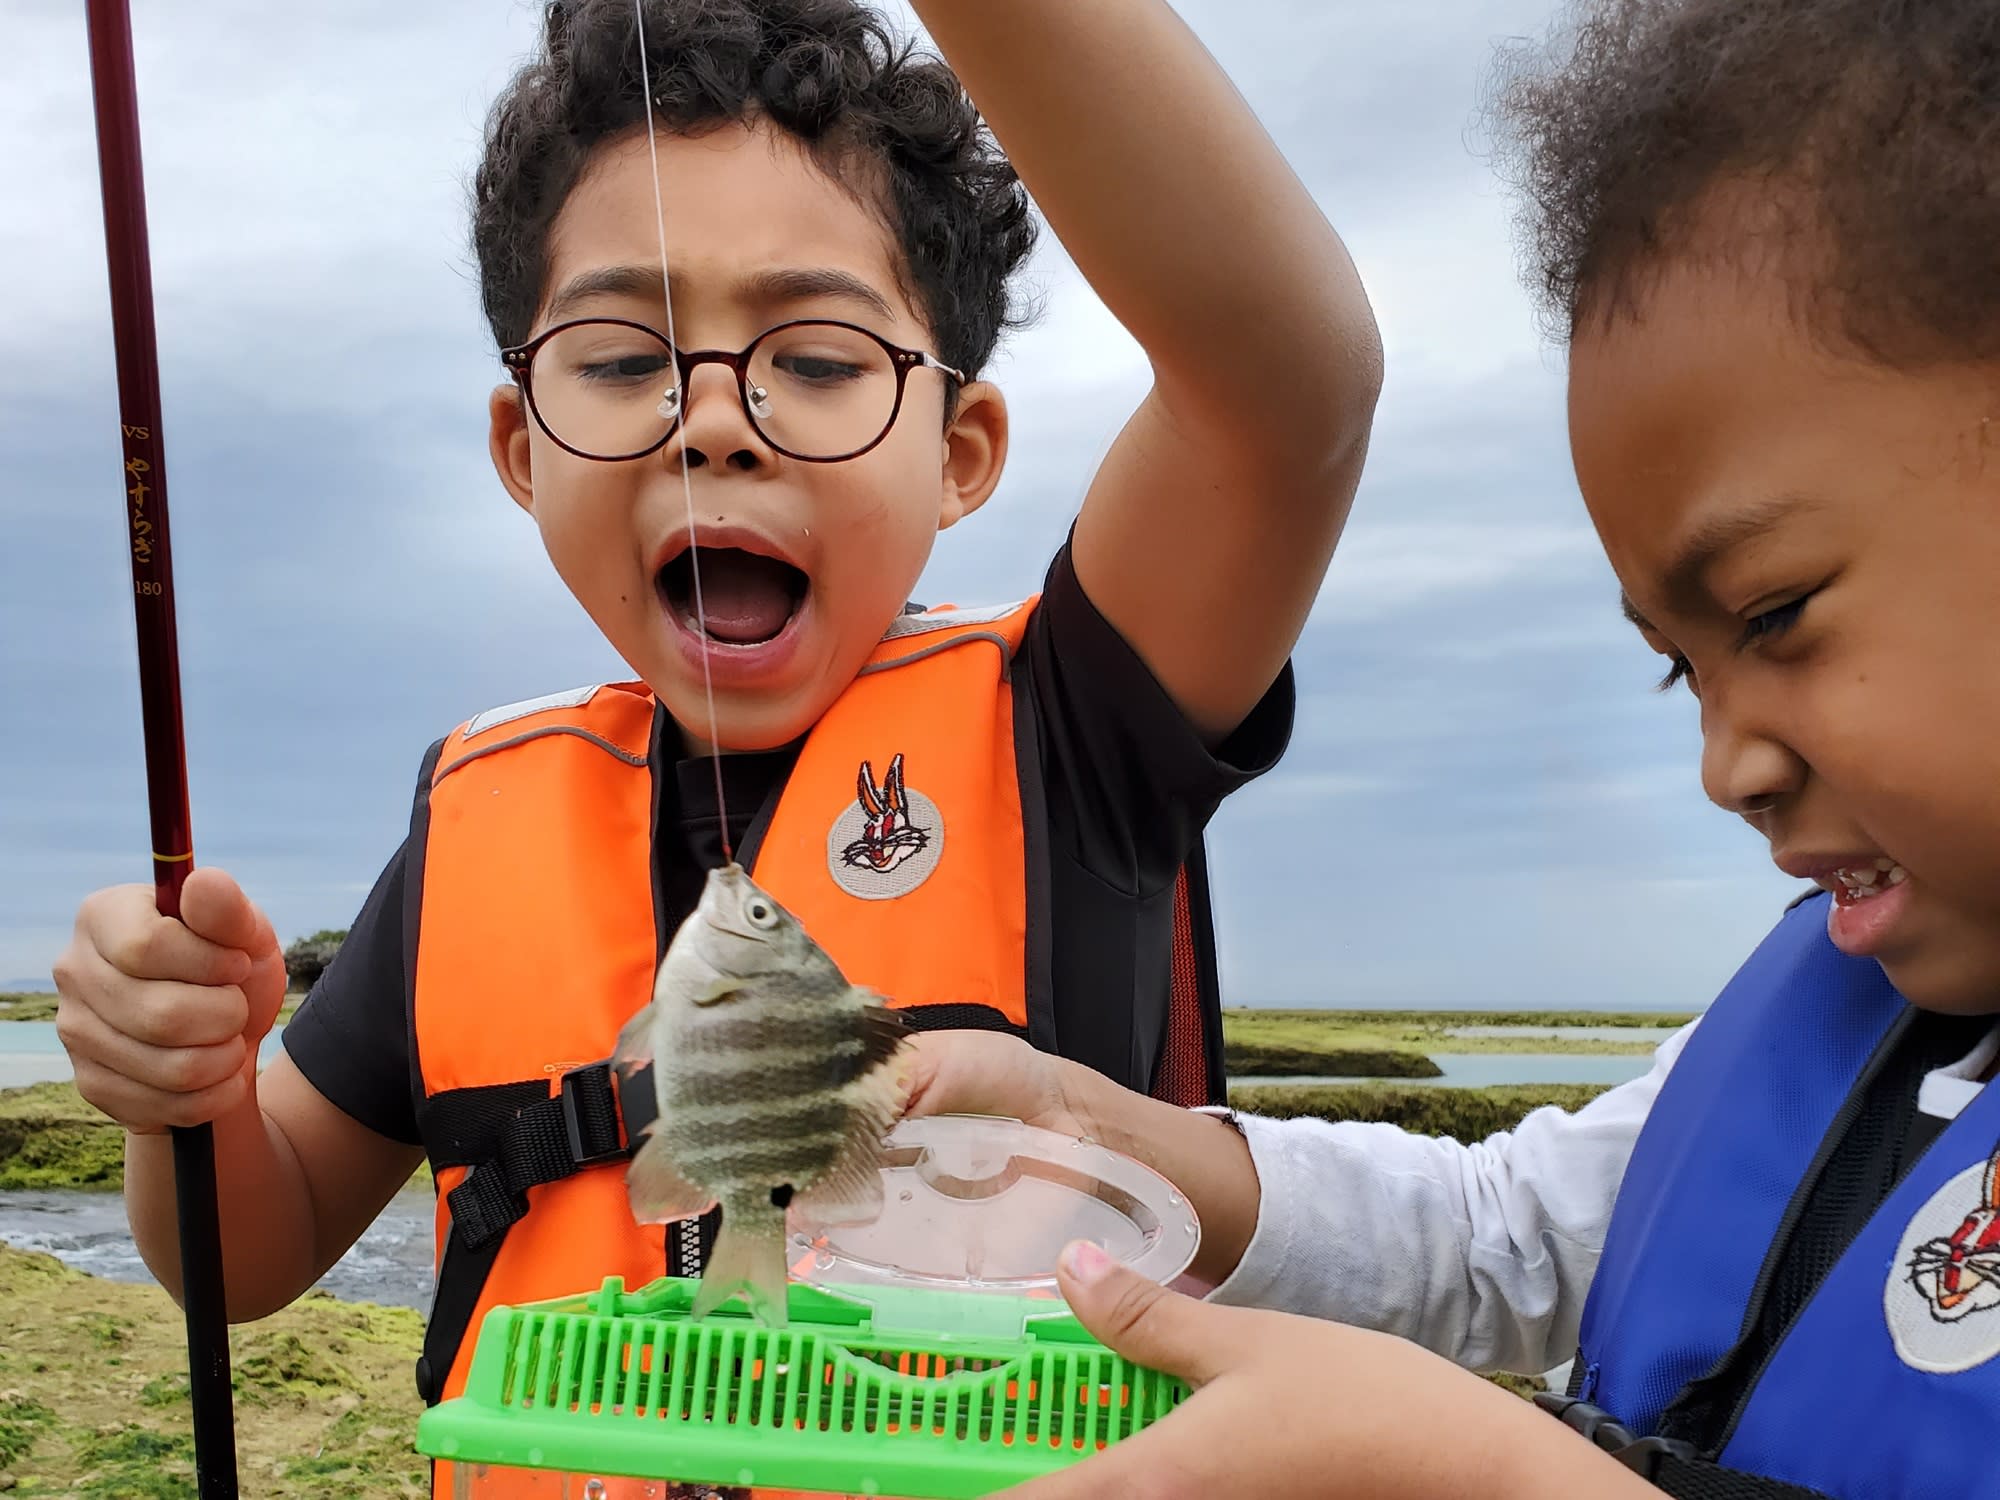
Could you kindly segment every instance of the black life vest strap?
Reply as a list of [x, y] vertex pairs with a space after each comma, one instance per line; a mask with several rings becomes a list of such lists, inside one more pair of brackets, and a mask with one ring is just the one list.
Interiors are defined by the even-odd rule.
[[1723, 1467], [1703, 1459], [1690, 1442], [1658, 1437], [1639, 1438], [1603, 1409], [1572, 1396], [1544, 1392], [1534, 1395], [1533, 1402], [1675, 1500], [1829, 1500], [1823, 1493], [1775, 1479]]
[[[419, 1128], [434, 1170], [460, 1166], [471, 1169], [446, 1198], [451, 1215], [416, 1379], [426, 1405], [436, 1403], [470, 1325], [474, 1311], [509, 1229], [528, 1213], [527, 1191], [593, 1167], [628, 1160], [645, 1128], [657, 1117], [657, 1095], [651, 1066], [621, 1074], [606, 1058], [565, 1072], [553, 1097], [542, 1080], [449, 1089], [427, 1097], [419, 1112]], [[898, 1012], [912, 1030], [997, 1030], [1026, 1038], [1027, 1032], [993, 1007], [968, 1002], [917, 1006]], [[669, 1226], [663, 1274], [693, 1277], [705, 1265], [720, 1226], [719, 1210]]]
[[440, 1260], [436, 1292], [417, 1369], [418, 1388], [427, 1405], [437, 1401], [509, 1228], [528, 1212], [527, 1190], [629, 1156], [634, 1141], [657, 1114], [654, 1081], [650, 1067], [622, 1075], [605, 1059], [566, 1071], [554, 1096], [540, 1080], [443, 1091], [427, 1098], [418, 1121], [433, 1168], [469, 1167], [466, 1176], [446, 1197], [452, 1216]]

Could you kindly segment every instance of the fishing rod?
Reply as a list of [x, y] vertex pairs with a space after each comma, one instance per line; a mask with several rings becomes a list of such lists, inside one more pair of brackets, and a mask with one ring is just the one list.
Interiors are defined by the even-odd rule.
[[[87, 23], [111, 302], [156, 901], [161, 915], [178, 920], [182, 887], [193, 863], [170, 547], [156, 339], [131, 29], [128, 0], [87, 0]], [[205, 1124], [172, 1129], [183, 1302], [186, 1320], [197, 1490], [200, 1500], [236, 1500], [237, 1482], [230, 1370], [212, 1128]]]

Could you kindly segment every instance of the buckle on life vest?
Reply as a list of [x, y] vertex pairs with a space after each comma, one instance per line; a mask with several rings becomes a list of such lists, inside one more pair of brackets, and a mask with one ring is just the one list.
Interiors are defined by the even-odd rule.
[[1532, 1398], [1535, 1405], [1554, 1416], [1630, 1470], [1652, 1483], [1664, 1458], [1673, 1457], [1689, 1463], [1700, 1457], [1694, 1446], [1686, 1441], [1652, 1436], [1640, 1438], [1607, 1411], [1584, 1400], [1553, 1392], [1537, 1392]]
[[[611, 1093], [622, 1110], [625, 1081], [608, 1062], [602, 1061], [565, 1071], [560, 1080], [559, 1093], [562, 1117], [572, 1164], [579, 1169], [625, 1158], [636, 1145], [628, 1146], [628, 1133], [621, 1128], [617, 1109], [604, 1108], [604, 1094]], [[582, 1090], [589, 1089], [594, 1107], [586, 1109], [578, 1107]]]
[[1659, 1484], [1659, 1471], [1664, 1460], [1670, 1457], [1692, 1464], [1699, 1460], [1699, 1454], [1694, 1445], [1686, 1441], [1652, 1436], [1637, 1441], [1613, 1453], [1612, 1457], [1650, 1483]]

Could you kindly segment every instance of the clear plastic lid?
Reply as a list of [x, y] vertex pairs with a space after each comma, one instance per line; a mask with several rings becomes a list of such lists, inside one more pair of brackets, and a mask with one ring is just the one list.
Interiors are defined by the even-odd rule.
[[1190, 1265], [1199, 1243], [1199, 1222], [1192, 1207], [1167, 1179], [1140, 1163], [1086, 1139], [1067, 1136], [1005, 1118], [945, 1115], [902, 1120], [889, 1134], [883, 1170], [884, 1208], [869, 1224], [825, 1225], [793, 1215], [791, 1259], [795, 1276], [819, 1286], [866, 1298], [870, 1287], [899, 1287], [1020, 1296], [1058, 1297], [1055, 1262], [1070, 1241], [1086, 1238], [1154, 1281], [1169, 1283]]

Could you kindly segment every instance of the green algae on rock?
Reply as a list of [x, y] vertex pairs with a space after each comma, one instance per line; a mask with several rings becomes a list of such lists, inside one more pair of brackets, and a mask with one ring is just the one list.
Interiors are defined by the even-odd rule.
[[[52, 1258], [0, 1247], [0, 1314], [10, 1332], [0, 1348], [0, 1464], [16, 1481], [8, 1500], [78, 1495], [129, 1500], [193, 1500], [194, 1491], [183, 1316], [160, 1288], [108, 1282], [66, 1268]], [[422, 1339], [422, 1319], [411, 1311], [344, 1303], [314, 1292], [277, 1315], [231, 1330], [232, 1378], [238, 1412], [239, 1471], [244, 1494], [283, 1500], [329, 1497], [351, 1500], [427, 1495], [428, 1466], [410, 1446], [420, 1404], [409, 1371]]]
[[[81, 1097], [73, 1083], [57, 1082], [0, 1090], [0, 1190], [52, 1190], [123, 1191], [124, 1131]], [[428, 1190], [434, 1185], [428, 1163], [422, 1163], [407, 1186]]]

